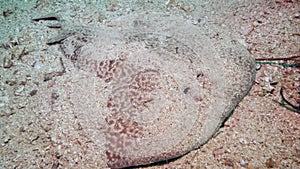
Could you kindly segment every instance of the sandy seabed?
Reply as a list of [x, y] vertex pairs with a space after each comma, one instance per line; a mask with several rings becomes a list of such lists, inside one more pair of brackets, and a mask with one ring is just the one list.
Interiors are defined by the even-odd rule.
[[[96, 26], [100, 24], [109, 22], [112, 18], [134, 12], [155, 11], [179, 14], [196, 22], [213, 22], [221, 25], [225, 25], [237, 32], [244, 41], [255, 59], [268, 58], [285, 58], [300, 55], [300, 2], [295, 0], [247, 1], [240, 0], [226, 1], [190, 1], [176, 0], [144, 1], [140, 0], [122, 1], [81, 1], [77, 2], [57, 1], [9, 1], [1, 0], [0, 5], [0, 35], [1, 39], [0, 54], [0, 89], [1, 93], [0, 102], [0, 169], [16, 168], [98, 168], [105, 166], [102, 155], [95, 156], [96, 149], [83, 138], [83, 132], [65, 133], [80, 128], [72, 121], [73, 115], [53, 115], [48, 112], [44, 103], [51, 104], [51, 99], [55, 99], [55, 92], [48, 92], [43, 96], [37, 95], [43, 87], [48, 88], [52, 85], [43, 83], [44, 74], [61, 71], [59, 57], [61, 53], [57, 50], [57, 46], [46, 46], [47, 39], [54, 36], [59, 31], [54, 28], [58, 23], [45, 21], [33, 22], [32, 18], [49, 14], [60, 16], [66, 21], [82, 25]], [[224, 125], [209, 142], [199, 149], [191, 152], [181, 158], [164, 163], [140, 168], [289, 168], [300, 168], [300, 114], [289, 110], [279, 104], [282, 99], [279, 90], [283, 88], [284, 97], [294, 105], [299, 106], [299, 87], [300, 83], [299, 74], [299, 69], [294, 67], [286, 67], [278, 65], [262, 64], [257, 71], [256, 81], [251, 90]], [[67, 135], [77, 135], [82, 139], [72, 140]], [[299, 64], [299, 59], [291, 63]], [[59, 127], [53, 129], [54, 124]]]

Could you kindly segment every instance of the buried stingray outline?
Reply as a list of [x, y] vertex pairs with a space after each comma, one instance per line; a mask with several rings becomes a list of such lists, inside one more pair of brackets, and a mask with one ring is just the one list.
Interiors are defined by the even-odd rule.
[[[109, 85], [109, 91], [104, 102], [106, 113], [105, 117], [106, 129], [99, 137], [104, 137], [107, 160], [107, 165], [112, 168], [117, 168], [147, 164], [180, 156], [204, 144], [218, 129], [224, 120], [247, 92], [249, 91], [255, 76], [255, 69], [254, 62], [249, 53], [241, 46], [232, 42], [228, 46], [229, 40], [223, 32], [221, 39], [213, 39], [205, 32], [177, 17], [155, 15], [147, 16], [132, 16], [126, 19], [127, 23], [123, 24], [124, 18], [115, 22], [117, 28], [103, 28], [95, 33], [88, 29], [78, 29], [68, 31], [48, 41], [48, 45], [59, 43], [65, 57], [71, 60], [75, 67], [81, 69], [102, 80], [102, 85]], [[82, 125], [88, 130], [94, 123]], [[78, 115], [88, 121], [88, 117], [83, 113]], [[211, 106], [216, 102], [221, 104], [216, 107]], [[189, 29], [193, 33], [187, 33]]]

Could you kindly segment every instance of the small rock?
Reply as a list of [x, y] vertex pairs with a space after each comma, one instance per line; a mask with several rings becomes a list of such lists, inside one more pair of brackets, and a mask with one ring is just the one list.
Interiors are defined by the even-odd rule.
[[13, 65], [13, 61], [12, 60], [7, 58], [6, 56], [4, 59], [3, 67], [6, 68], [11, 68]]
[[26, 107], [27, 103], [28, 102], [20, 102], [17, 106], [18, 109], [21, 109]]
[[8, 81], [7, 79], [5, 83], [11, 86], [15, 85], [16, 84], [16, 80], [14, 79], [8, 79]]
[[267, 161], [265, 163], [267, 168], [277, 168], [278, 166], [275, 161], [271, 158], [267, 159]]
[[34, 63], [33, 66], [35, 70], [38, 70], [42, 68], [43, 67], [43, 63], [38, 61]]
[[29, 96], [33, 96], [37, 94], [37, 90], [32, 90], [29, 94]]
[[0, 97], [0, 107], [4, 107], [7, 102], [8, 104], [9, 98], [7, 96], [4, 96]]
[[224, 150], [220, 149], [218, 149], [214, 151], [213, 154], [214, 157], [223, 155], [224, 154]]
[[240, 164], [243, 168], [244, 166], [245, 168], [246, 164], [244, 160], [242, 160], [241, 159]]
[[260, 25], [258, 21], [254, 21], [253, 24], [254, 27], [256, 27]]
[[20, 96], [21, 94], [24, 90], [25, 86], [23, 85], [21, 85], [17, 87], [14, 94], [16, 95], [14, 96]]
[[51, 125], [47, 124], [44, 126], [43, 127], [44, 131], [47, 132], [51, 130]]
[[234, 164], [233, 160], [229, 159], [225, 159], [224, 165], [226, 166], [233, 167], [234, 165]]
[[9, 136], [8, 137], [4, 139], [4, 143], [6, 144], [9, 143], [9, 142], [11, 139]]

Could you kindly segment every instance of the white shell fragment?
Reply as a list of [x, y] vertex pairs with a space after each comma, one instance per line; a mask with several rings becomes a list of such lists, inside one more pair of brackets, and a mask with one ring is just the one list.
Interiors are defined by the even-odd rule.
[[199, 147], [208, 141], [250, 89], [255, 75], [255, 63], [251, 56], [244, 46], [240, 45], [231, 32], [223, 28], [218, 28], [212, 25], [205, 25], [197, 26], [180, 17], [157, 14], [139, 14], [119, 18], [112, 22], [108, 28], [104, 26], [92, 31], [81, 30], [71, 31], [48, 41], [52, 44], [60, 40], [60, 46], [64, 54], [69, 60], [66, 64], [74, 65], [77, 70], [72, 76], [73, 80], [72, 88], [67, 89], [70, 94], [70, 101], [82, 128], [87, 134], [100, 148], [106, 156], [108, 167], [117, 168], [147, 164], [180, 156]]

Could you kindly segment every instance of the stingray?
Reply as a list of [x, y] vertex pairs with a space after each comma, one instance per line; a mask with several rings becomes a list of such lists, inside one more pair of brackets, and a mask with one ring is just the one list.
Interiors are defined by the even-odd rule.
[[119, 168], [142, 165], [175, 158], [183, 155], [202, 146], [216, 133], [226, 118], [230, 116], [234, 109], [251, 88], [255, 75], [255, 63], [250, 54], [231, 31], [223, 27], [207, 23], [198, 25], [194, 25], [191, 21], [178, 16], [163, 14], [145, 14], [133, 14], [115, 19], [107, 25], [100, 26], [96, 28], [70, 28], [48, 41], [48, 44], [58, 44], [68, 64], [78, 71], [72, 75], [75, 79], [78, 74], [86, 74], [88, 78], [78, 78], [70, 91], [70, 101], [74, 106], [74, 110], [82, 128], [87, 134], [103, 151], [99, 152], [106, 156], [107, 166], [111, 168]]

